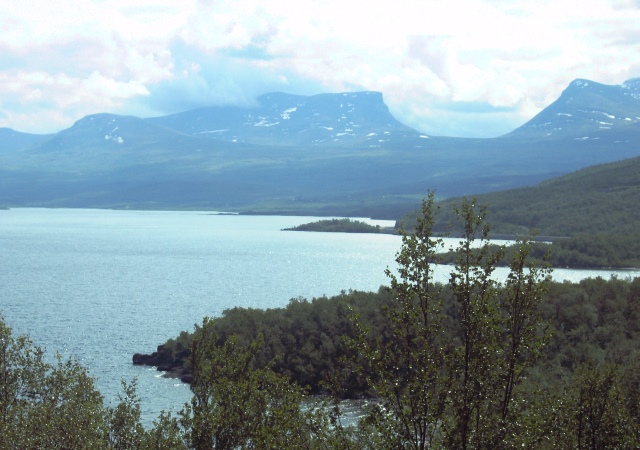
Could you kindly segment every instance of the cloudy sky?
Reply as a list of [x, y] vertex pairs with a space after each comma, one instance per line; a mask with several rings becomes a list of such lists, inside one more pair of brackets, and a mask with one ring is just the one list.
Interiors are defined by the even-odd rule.
[[425, 133], [436, 135], [487, 137], [503, 134], [527, 121], [556, 98], [573, 79], [584, 78], [607, 84], [618, 84], [640, 75], [640, 0], [366, 0], [238, 0], [67, 0], [60, 2], [41, 0], [3, 0], [0, 5], [0, 126], [33, 133], [55, 132], [68, 127], [85, 115], [103, 111], [144, 117], [164, 115], [202, 106], [226, 104], [251, 105], [258, 94], [277, 91], [306, 95], [321, 93], [370, 90], [381, 91], [392, 113], [401, 121]]

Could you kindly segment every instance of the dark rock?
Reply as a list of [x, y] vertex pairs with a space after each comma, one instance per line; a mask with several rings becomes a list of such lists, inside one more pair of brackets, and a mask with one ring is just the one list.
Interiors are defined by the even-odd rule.
[[157, 351], [150, 354], [142, 354], [138, 353], [134, 354], [132, 360], [134, 365], [161, 366], [171, 366], [175, 365], [175, 359], [172, 353], [169, 349], [165, 348], [163, 344], [157, 347]]
[[133, 365], [155, 366], [158, 371], [165, 372], [164, 377], [173, 378], [177, 378], [186, 383], [191, 383], [193, 376], [190, 371], [185, 367], [185, 363], [188, 359], [190, 353], [188, 349], [183, 349], [175, 354], [163, 345], [157, 346], [157, 351], [150, 354], [135, 353], [132, 358]]

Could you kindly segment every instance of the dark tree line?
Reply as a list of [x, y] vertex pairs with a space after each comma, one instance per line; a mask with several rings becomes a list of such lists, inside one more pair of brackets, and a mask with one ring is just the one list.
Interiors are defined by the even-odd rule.
[[379, 225], [373, 225], [360, 221], [347, 218], [341, 219], [333, 219], [321, 220], [300, 225], [290, 228], [284, 229], [287, 231], [304, 231], [327, 232], [367, 233], [380, 233], [384, 231]]
[[[556, 239], [553, 243], [543, 242], [532, 242], [529, 258], [540, 262], [544, 261], [557, 268], [594, 269], [612, 268], [621, 269], [636, 268], [640, 267], [640, 232], [626, 235], [582, 235], [570, 238]], [[517, 245], [512, 248], [508, 248], [504, 258], [497, 263], [502, 266], [507, 266], [512, 252], [519, 250]], [[455, 251], [441, 255], [441, 262], [448, 264], [453, 264], [456, 258]]]

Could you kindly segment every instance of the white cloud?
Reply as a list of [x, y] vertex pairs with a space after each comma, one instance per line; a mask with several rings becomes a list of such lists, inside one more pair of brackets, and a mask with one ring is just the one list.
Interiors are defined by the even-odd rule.
[[[482, 135], [506, 133], [555, 99], [573, 78], [587, 78], [610, 85], [640, 75], [640, 29], [640, 7], [635, 0], [537, 0], [457, 0], [446, 2], [431, 0], [310, 1], [258, 0], [175, 1], [75, 0], [63, 4], [27, 0], [4, 2], [0, 8], [0, 125], [24, 131], [52, 131], [69, 125], [83, 114], [105, 111], [134, 114], [162, 114], [176, 112], [175, 108], [221, 103], [250, 103], [255, 96], [272, 89], [304, 94], [348, 90], [380, 90], [397, 118], [429, 134]], [[467, 104], [482, 104], [487, 107], [464, 111]]]

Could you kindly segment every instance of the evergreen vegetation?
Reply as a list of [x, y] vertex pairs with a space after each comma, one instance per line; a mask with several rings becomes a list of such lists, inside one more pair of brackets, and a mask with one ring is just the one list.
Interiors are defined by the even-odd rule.
[[[260, 448], [413, 449], [439, 448], [458, 449], [542, 448], [576, 449], [638, 448], [640, 444], [640, 280], [592, 279], [576, 284], [550, 282], [548, 267], [531, 260], [532, 242], [522, 241], [515, 252], [488, 243], [489, 228], [485, 222], [486, 209], [464, 200], [456, 211], [464, 231], [448, 284], [433, 283], [432, 271], [440, 244], [434, 232], [436, 206], [432, 195], [425, 202], [414, 232], [403, 236], [403, 245], [397, 256], [398, 275], [389, 274], [392, 285], [375, 293], [345, 292], [333, 299], [293, 300], [286, 308], [264, 311], [234, 308], [218, 319], [205, 318], [193, 333], [184, 333], [168, 344], [179, 355], [189, 346], [193, 399], [175, 418], [163, 413], [148, 431], [142, 428], [135, 385], [124, 385], [124, 394], [116, 407], [106, 407], [85, 370], [73, 361], [44, 362], [43, 353], [25, 337], [14, 338], [5, 323], [0, 321], [0, 448], [212, 449]], [[342, 426], [338, 400], [355, 392], [372, 397], [357, 427]], [[492, 274], [499, 260], [509, 258], [511, 271], [505, 282], [494, 281]], [[324, 392], [329, 400], [309, 399], [309, 392]]]

